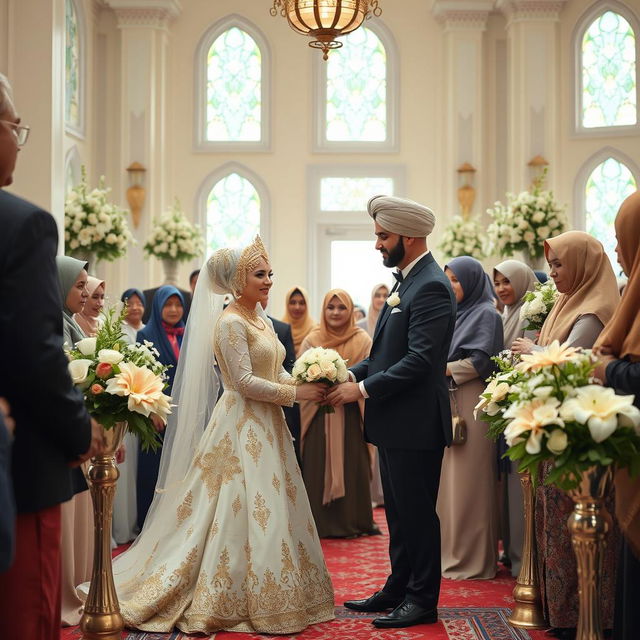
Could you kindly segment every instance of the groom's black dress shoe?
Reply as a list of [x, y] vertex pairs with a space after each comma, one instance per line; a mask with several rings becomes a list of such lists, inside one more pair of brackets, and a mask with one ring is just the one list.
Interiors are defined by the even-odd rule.
[[373, 619], [373, 625], [378, 628], [396, 628], [407, 627], [422, 624], [431, 624], [437, 622], [438, 618], [437, 609], [426, 609], [415, 603], [409, 601], [405, 601], [390, 613], [384, 616]]
[[368, 598], [360, 600], [352, 600], [344, 602], [345, 607], [356, 611], [367, 612], [379, 612], [387, 610], [395, 609], [398, 605], [402, 603], [402, 599], [386, 594], [382, 591], [378, 591]]

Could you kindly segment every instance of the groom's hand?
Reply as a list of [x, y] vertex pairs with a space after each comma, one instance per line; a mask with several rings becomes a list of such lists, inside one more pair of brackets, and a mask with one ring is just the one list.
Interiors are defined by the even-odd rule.
[[333, 406], [338, 406], [357, 401], [363, 397], [357, 382], [345, 382], [331, 388], [327, 394], [327, 402]]

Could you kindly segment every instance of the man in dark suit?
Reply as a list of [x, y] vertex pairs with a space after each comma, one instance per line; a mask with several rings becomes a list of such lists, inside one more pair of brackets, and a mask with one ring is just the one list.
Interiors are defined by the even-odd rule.
[[[62, 316], [55, 259], [58, 241], [57, 227], [51, 215], [30, 203], [0, 189], [0, 352], [4, 361], [0, 371], [0, 396], [7, 399], [15, 426], [11, 466], [14, 496], [17, 513], [15, 559], [9, 571], [0, 575], [0, 617], [4, 637], [49, 640], [59, 639], [60, 630], [61, 534], [60, 504], [72, 497], [71, 465], [76, 465], [99, 451], [100, 428], [88, 415], [81, 395], [74, 387], [68, 374], [68, 362], [62, 347]], [[0, 73], [0, 188], [11, 184], [18, 150], [26, 141], [28, 128], [22, 126], [13, 105], [9, 83]]]
[[12, 564], [15, 541], [15, 508], [11, 478], [11, 443], [13, 427], [11, 419], [8, 415], [8, 406], [4, 400], [0, 397], [0, 573], [8, 570]]
[[360, 611], [393, 611], [372, 621], [377, 628], [389, 628], [436, 622], [441, 575], [440, 527], [436, 506], [444, 447], [450, 445], [452, 437], [451, 417], [445, 372], [448, 352], [455, 323], [456, 301], [448, 279], [427, 249], [426, 238], [433, 228], [435, 217], [429, 209], [412, 201], [378, 195], [369, 202], [368, 209], [375, 223], [376, 249], [381, 252], [385, 266], [399, 268], [395, 274], [397, 282], [378, 320], [369, 357], [350, 370], [354, 380], [335, 387], [327, 394], [331, 404], [338, 405], [365, 397], [365, 435], [367, 440], [378, 447], [390, 540], [391, 573], [382, 589], [367, 599], [344, 602], [346, 607]]

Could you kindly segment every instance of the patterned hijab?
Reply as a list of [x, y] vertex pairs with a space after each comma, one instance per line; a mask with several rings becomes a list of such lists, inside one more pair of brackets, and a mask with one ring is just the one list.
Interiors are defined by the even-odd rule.
[[[297, 354], [299, 354], [301, 345], [304, 339], [315, 325], [315, 323], [310, 316], [309, 311], [309, 297], [307, 291], [300, 286], [296, 286], [288, 291], [285, 298], [285, 313], [282, 320], [291, 326], [294, 345]], [[306, 303], [306, 312], [301, 318], [295, 319], [290, 315], [288, 307], [291, 297], [296, 293], [300, 294], [304, 299]]]

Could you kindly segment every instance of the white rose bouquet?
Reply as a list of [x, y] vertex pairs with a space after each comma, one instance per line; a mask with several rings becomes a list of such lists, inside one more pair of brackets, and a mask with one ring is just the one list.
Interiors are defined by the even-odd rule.
[[65, 202], [65, 244], [69, 254], [83, 257], [88, 253], [95, 253], [98, 260], [113, 261], [125, 255], [129, 244], [135, 243], [126, 220], [126, 212], [108, 200], [109, 189], [104, 187], [104, 177], [100, 178], [99, 187], [90, 190], [87, 182], [86, 171], [83, 165], [81, 182], [68, 193]]
[[451, 258], [467, 255], [480, 260], [486, 256], [485, 246], [486, 242], [486, 238], [479, 224], [474, 220], [466, 219], [461, 216], [455, 216], [452, 221], [444, 230], [439, 247], [446, 257]]
[[545, 284], [537, 283], [534, 290], [526, 293], [523, 298], [524, 302], [520, 310], [520, 318], [525, 324], [525, 331], [539, 331], [558, 297], [559, 293], [556, 288], [555, 284], [552, 280], [548, 280]]
[[139, 438], [143, 450], [156, 450], [161, 443], [150, 414], [156, 414], [165, 425], [171, 410], [171, 398], [163, 393], [166, 387], [165, 376], [166, 367], [157, 360], [158, 353], [151, 343], [129, 345], [124, 342], [121, 324], [124, 314], [116, 315], [113, 308], [104, 314], [105, 320], [96, 336], [79, 341], [69, 353], [69, 371], [73, 381], [82, 391], [88, 411], [105, 429], [111, 429], [116, 422], [128, 421], [127, 429]]
[[[334, 350], [316, 347], [307, 350], [298, 358], [293, 367], [292, 374], [297, 384], [308, 383], [324, 383], [331, 386], [348, 380], [347, 362]], [[325, 413], [334, 413], [334, 407], [327, 405], [320, 405], [321, 411]]]
[[153, 256], [160, 259], [178, 260], [182, 262], [191, 260], [202, 255], [204, 248], [204, 240], [202, 232], [199, 227], [191, 223], [186, 217], [177, 198], [170, 211], [161, 216], [159, 220], [155, 220], [151, 233], [144, 247], [144, 253], [148, 256]]
[[582, 472], [595, 465], [627, 468], [633, 476], [640, 472], [640, 411], [633, 404], [634, 396], [619, 396], [612, 389], [596, 384], [592, 377], [596, 359], [590, 352], [562, 345], [556, 341], [544, 350], [521, 356], [520, 361], [509, 371], [507, 366], [495, 375], [481, 396], [476, 409], [483, 412], [482, 419], [490, 423], [490, 435], [495, 438], [503, 433], [509, 448], [505, 455], [519, 463], [519, 471], [529, 471], [533, 480], [537, 481], [539, 465], [545, 460], [554, 460], [554, 467], [545, 480], [545, 484], [553, 484], [564, 490], [570, 490], [578, 486]]

